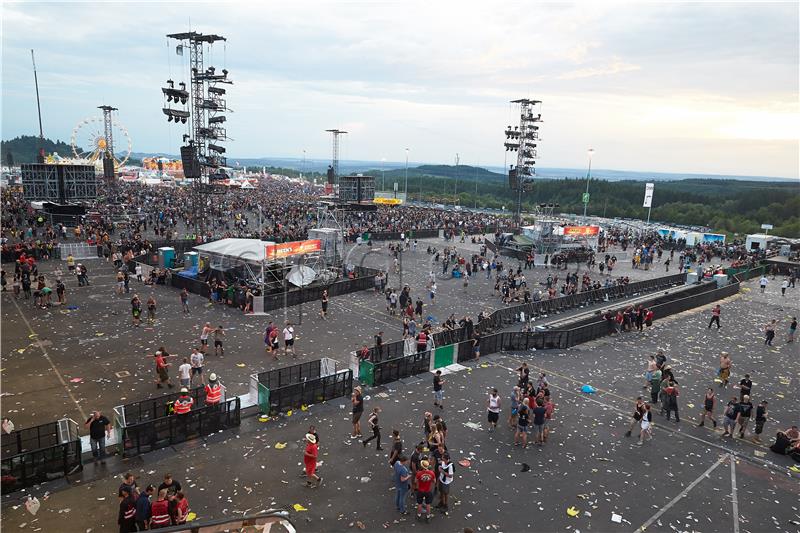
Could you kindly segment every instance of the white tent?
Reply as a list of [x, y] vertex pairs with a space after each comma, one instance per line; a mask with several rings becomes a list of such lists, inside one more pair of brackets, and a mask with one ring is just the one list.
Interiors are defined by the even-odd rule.
[[266, 260], [266, 246], [274, 244], [274, 242], [256, 239], [227, 238], [216, 241], [196, 246], [193, 248], [202, 256], [208, 256], [211, 260], [211, 266], [215, 268], [218, 266], [226, 266], [230, 264], [238, 264], [243, 262], [259, 265]]

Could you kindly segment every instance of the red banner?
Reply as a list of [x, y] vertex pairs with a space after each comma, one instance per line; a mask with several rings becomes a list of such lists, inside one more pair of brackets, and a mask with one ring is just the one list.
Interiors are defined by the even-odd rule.
[[321, 250], [321, 240], [316, 239], [312, 240], [297, 241], [275, 244], [266, 246], [266, 255], [267, 259], [274, 259], [285, 258], [290, 256], [307, 254], [308, 253], [317, 252]]
[[564, 227], [564, 236], [594, 236], [598, 235], [600, 230], [599, 226], [573, 226], [569, 227]]

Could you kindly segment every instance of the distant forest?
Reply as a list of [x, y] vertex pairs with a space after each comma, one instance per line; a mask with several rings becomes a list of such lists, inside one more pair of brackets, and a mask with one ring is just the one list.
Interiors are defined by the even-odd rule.
[[[676, 181], [656, 181], [651, 221], [708, 227], [731, 236], [759, 232], [761, 224], [768, 223], [775, 227], [770, 233], [791, 238], [800, 238], [800, 182], [775, 182], [710, 179], [688, 179]], [[408, 169], [408, 192], [410, 198], [445, 204], [513, 210], [516, 195], [509, 189], [506, 176], [482, 168], [463, 165], [424, 165]], [[645, 219], [648, 211], [642, 207], [645, 185], [643, 181], [609, 181], [593, 179], [589, 183], [590, 201], [587, 213], [600, 216]], [[561, 212], [579, 214], [583, 212], [581, 197], [587, 186], [584, 179], [537, 179], [531, 191], [523, 194], [523, 210], [531, 211], [538, 203], [558, 203]], [[37, 136], [23, 136], [0, 143], [3, 164], [34, 163], [39, 143]], [[382, 170], [372, 169], [362, 173], [376, 177], [376, 189], [390, 191], [396, 181], [401, 192], [405, 182], [405, 169]], [[44, 139], [45, 153], [57, 152], [63, 156], [70, 156], [71, 148], [67, 143]], [[270, 172], [297, 177], [300, 173], [292, 169], [268, 167]], [[259, 171], [263, 167], [251, 167]]]

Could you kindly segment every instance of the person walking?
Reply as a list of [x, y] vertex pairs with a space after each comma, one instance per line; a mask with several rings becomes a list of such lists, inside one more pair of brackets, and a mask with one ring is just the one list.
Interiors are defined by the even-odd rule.
[[720, 387], [727, 387], [732, 364], [732, 361], [728, 353], [729, 352], [721, 352], [719, 365], [718, 378], [720, 383]]
[[403, 515], [407, 515], [406, 502], [406, 498], [410, 488], [410, 484], [411, 474], [409, 470], [409, 459], [404, 455], [400, 455], [398, 459], [393, 466], [394, 478], [396, 493], [395, 505], [397, 510]]
[[703, 402], [703, 409], [700, 422], [698, 423], [698, 427], [703, 427], [706, 419], [710, 419], [715, 429], [717, 427], [717, 423], [714, 414], [716, 399], [715, 393], [713, 387], [709, 387], [706, 392]]
[[741, 379], [739, 384], [740, 392], [740, 401], [743, 401], [745, 396], [750, 396], [753, 384], [749, 374], [745, 374], [742, 380]]
[[718, 330], [721, 328], [720, 319], [721, 311], [721, 307], [718, 303], [712, 310], [711, 314], [711, 318], [708, 325], [709, 330], [713, 324], [716, 324]]
[[788, 279], [784, 279], [781, 285], [781, 293], [782, 297], [785, 297], [786, 291], [789, 286], [789, 281]]
[[156, 317], [157, 303], [155, 297], [151, 295], [148, 299], [147, 302], [148, 319], [148, 323], [154, 324]]
[[652, 374], [650, 383], [651, 391], [651, 403], [654, 404], [658, 401], [660, 391], [660, 387], [662, 375], [662, 370], [657, 368]]
[[797, 329], [797, 317], [792, 317], [792, 320], [789, 327], [787, 339], [787, 343], [790, 343], [794, 342], [795, 336]]
[[208, 341], [209, 335], [213, 332], [214, 328], [212, 327], [210, 322], [206, 322], [203, 326], [201, 331], [200, 338], [200, 350], [204, 355], [208, 348]]
[[729, 436], [733, 436], [734, 429], [737, 421], [738, 411], [738, 403], [736, 398], [734, 395], [727, 403], [723, 415], [723, 431], [722, 437]]
[[402, 454], [403, 450], [403, 442], [400, 436], [399, 430], [393, 429], [392, 432], [392, 447], [390, 452], [389, 461], [390, 466], [394, 466], [394, 465], [399, 459]]
[[142, 307], [142, 303], [138, 295], [134, 294], [133, 299], [132, 297], [131, 302], [132, 322], [135, 327], [139, 327], [141, 322]]
[[521, 390], [519, 386], [515, 386], [512, 391], [510, 398], [510, 412], [509, 416], [508, 423], [509, 428], [516, 430], [517, 424], [517, 419], [519, 406], [521, 402]]
[[215, 356], [224, 356], [223, 338], [225, 337], [225, 332], [222, 325], [218, 325], [213, 331], [214, 337], [214, 348]]
[[645, 403], [643, 400], [642, 396], [638, 396], [636, 399], [634, 410], [631, 416], [632, 420], [628, 430], [627, 430], [624, 437], [630, 437], [635, 427], [641, 423], [641, 420], [645, 410]]
[[654, 355], [650, 355], [647, 363], [647, 367], [645, 372], [646, 384], [641, 388], [645, 389], [649, 388], [653, 373], [658, 367]]
[[645, 404], [645, 410], [642, 416], [640, 426], [640, 430], [639, 439], [637, 445], [642, 446], [644, 442], [646, 436], [648, 440], [652, 440], [652, 412], [650, 404]]
[[199, 376], [200, 381], [202, 385], [205, 385], [205, 379], [203, 374], [204, 358], [204, 353], [196, 348], [194, 348], [192, 353], [190, 357], [191, 369], [191, 375], [190, 386], [193, 386], [195, 376]]
[[156, 382], [158, 389], [163, 388], [163, 384], [167, 384], [169, 388], [173, 388], [173, 385], [167, 369], [172, 365], [165, 360], [169, 356], [162, 348], [155, 353], [155, 361], [157, 377]]
[[368, 422], [369, 426], [372, 431], [373, 435], [362, 441], [362, 444], [365, 448], [373, 439], [377, 439], [377, 443], [376, 450], [379, 451], [384, 450], [381, 446], [381, 434], [380, 432], [381, 428], [379, 424], [378, 414], [379, 414], [381, 410], [379, 407], [375, 407], [372, 412], [368, 418]]
[[189, 362], [189, 358], [184, 356], [183, 362], [178, 368], [179, 378], [179, 382], [182, 387], [190, 387], [191, 383], [191, 378], [192, 366]]
[[755, 442], [760, 443], [762, 442], [760, 436], [763, 431], [764, 424], [767, 420], [767, 414], [768, 400], [762, 400], [756, 408], [755, 423], [755, 427], [753, 439]]
[[319, 452], [316, 437], [311, 433], [305, 435], [306, 445], [304, 453], [304, 461], [306, 477], [307, 477], [306, 486], [309, 487], [316, 488], [320, 486], [322, 482], [322, 478], [316, 474], [317, 461]]
[[357, 438], [362, 436], [360, 424], [360, 419], [364, 410], [362, 391], [361, 386], [356, 386], [351, 394], [352, 414], [352, 420], [353, 430], [350, 438]]
[[321, 308], [320, 315], [323, 320], [327, 318], [329, 298], [327, 289], [322, 291], [321, 300]]
[[775, 336], [776, 320], [774, 319], [768, 323], [764, 326], [765, 338], [764, 344], [772, 347], [772, 342]]
[[501, 409], [501, 400], [498, 394], [498, 389], [493, 388], [487, 400], [489, 431], [491, 432], [496, 431]]
[[187, 315], [190, 313], [189, 308], [189, 294], [187, 289], [184, 287], [180, 293], [179, 298], [181, 303], [182, 309], [183, 314]]
[[111, 434], [111, 422], [99, 411], [94, 411], [84, 425], [89, 429], [90, 439], [90, 445], [93, 457], [96, 462], [99, 459], [101, 463], [105, 463], [106, 452], [105, 447], [106, 438], [110, 438]]
[[295, 337], [293, 325], [288, 320], [283, 330], [284, 346], [284, 354], [287, 356], [290, 350], [294, 359], [297, 357], [294, 348]]
[[753, 406], [748, 395], [745, 395], [742, 400], [738, 405], [738, 412], [736, 420], [739, 431], [739, 437], [743, 439], [753, 410]]
[[437, 406], [441, 409], [443, 409], [443, 387], [444, 381], [441, 376], [442, 376], [441, 370], [436, 370], [433, 380], [434, 406]]
[[762, 294], [765, 293], [765, 290], [769, 281], [765, 275], [761, 275], [763, 276], [759, 279], [760, 291]]

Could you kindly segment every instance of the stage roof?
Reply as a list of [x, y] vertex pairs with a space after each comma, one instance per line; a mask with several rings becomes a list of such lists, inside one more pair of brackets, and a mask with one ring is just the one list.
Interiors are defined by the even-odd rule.
[[271, 241], [264, 241], [257, 239], [228, 238], [196, 246], [193, 248], [202, 254], [206, 255], [223, 256], [227, 258], [243, 261], [260, 263], [265, 260], [266, 252], [266, 245], [276, 244]]

